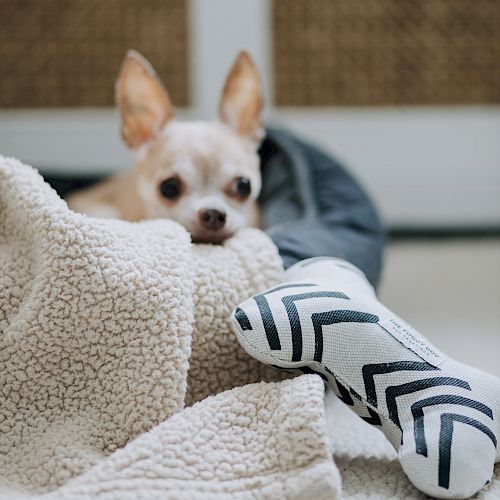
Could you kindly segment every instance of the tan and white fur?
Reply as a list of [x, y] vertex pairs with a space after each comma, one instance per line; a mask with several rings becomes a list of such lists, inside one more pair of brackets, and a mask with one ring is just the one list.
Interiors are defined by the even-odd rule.
[[121, 117], [121, 135], [126, 144], [136, 152], [136, 164], [134, 169], [67, 197], [69, 208], [91, 216], [120, 218], [131, 222], [154, 218], [169, 218], [183, 225], [191, 234], [195, 242], [219, 243], [241, 228], [258, 224], [256, 201], [261, 185], [261, 181], [257, 149], [264, 135], [261, 123], [262, 91], [259, 75], [253, 62], [245, 51], [239, 54], [226, 80], [220, 103], [218, 119], [211, 122], [206, 121], [181, 122], [175, 119], [174, 108], [167, 91], [146, 59], [134, 50], [126, 54], [116, 85], [116, 98]]

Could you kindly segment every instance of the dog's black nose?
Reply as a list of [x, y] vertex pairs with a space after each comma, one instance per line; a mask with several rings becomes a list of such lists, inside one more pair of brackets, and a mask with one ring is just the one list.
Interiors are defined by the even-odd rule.
[[199, 211], [199, 219], [201, 224], [203, 228], [213, 231], [219, 230], [224, 227], [226, 220], [226, 213], [215, 209], [204, 209]]

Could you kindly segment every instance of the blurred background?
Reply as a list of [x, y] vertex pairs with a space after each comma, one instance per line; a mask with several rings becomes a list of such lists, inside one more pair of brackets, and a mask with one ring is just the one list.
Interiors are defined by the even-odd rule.
[[15, 156], [39, 168], [48, 179], [68, 186], [82, 179], [109, 174], [132, 166], [133, 158], [120, 141], [113, 99], [114, 81], [126, 49], [136, 48], [151, 61], [171, 94], [181, 118], [209, 119], [215, 115], [222, 83], [235, 56], [242, 47], [250, 51], [262, 72], [266, 90], [266, 122], [293, 130], [342, 160], [371, 194], [391, 231], [380, 295], [387, 304], [453, 356], [500, 375], [500, 127], [500, 3], [494, 0], [141, 0], [0, 0], [0, 153]]

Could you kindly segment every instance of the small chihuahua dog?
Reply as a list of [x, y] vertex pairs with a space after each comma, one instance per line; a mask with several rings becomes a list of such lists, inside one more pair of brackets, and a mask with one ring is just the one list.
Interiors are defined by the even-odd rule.
[[175, 119], [173, 105], [166, 90], [148, 61], [136, 51], [129, 51], [125, 57], [116, 85], [116, 98], [121, 116], [121, 135], [126, 144], [137, 152], [137, 162], [132, 170], [69, 196], [67, 202], [71, 209], [91, 216], [119, 218], [130, 221], [158, 218], [169, 218], [183, 225], [191, 234], [194, 242], [220, 243], [242, 227], [258, 225], [258, 216], [256, 202], [261, 186], [261, 180], [257, 150], [265, 133], [261, 123], [262, 89], [258, 71], [246, 51], [239, 54], [226, 80], [220, 103], [218, 120], [211, 122], [180, 122]]

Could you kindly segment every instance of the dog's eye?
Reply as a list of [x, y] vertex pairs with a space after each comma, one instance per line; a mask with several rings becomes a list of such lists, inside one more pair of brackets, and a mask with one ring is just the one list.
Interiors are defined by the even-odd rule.
[[251, 182], [248, 178], [244, 177], [237, 177], [234, 182], [234, 189], [236, 194], [239, 198], [244, 199], [248, 197], [250, 195], [251, 191]]
[[172, 200], [177, 199], [181, 195], [182, 191], [182, 181], [177, 177], [173, 177], [166, 179], [160, 183], [159, 188], [161, 194], [164, 198]]

